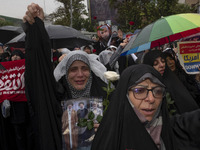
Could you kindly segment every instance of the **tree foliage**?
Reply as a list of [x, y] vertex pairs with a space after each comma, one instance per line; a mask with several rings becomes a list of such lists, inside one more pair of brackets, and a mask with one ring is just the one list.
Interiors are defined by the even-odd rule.
[[[125, 32], [130, 31], [134, 32], [135, 29], [140, 29], [151, 23], [155, 21], [163, 16], [167, 16], [175, 14], [183, 13], [196, 12], [196, 8], [192, 8], [185, 4], [178, 4], [178, 0], [128, 0], [109, 0], [110, 4], [110, 6], [116, 8], [118, 11], [117, 22], [119, 23], [119, 27]], [[128, 23], [131, 21], [134, 21], [134, 26], [132, 26]]]
[[15, 25], [12, 23], [12, 22], [1, 19], [0, 20], [0, 26]]
[[[86, 29], [91, 30], [90, 27], [91, 26], [87, 24], [89, 23], [88, 19], [87, 19], [83, 17], [88, 15], [88, 14], [85, 7], [86, 7], [83, 3], [84, 0], [72, 0], [72, 14], [73, 18], [72, 22], [72, 27], [78, 30], [81, 30], [81, 28], [88, 28]], [[60, 6], [54, 13], [50, 14], [51, 20], [52, 20], [54, 24], [58, 24], [62, 25], [69, 26], [71, 25], [71, 17], [70, 12], [71, 14], [71, 9], [70, 0], [57, 0], [57, 1], [62, 3], [63, 5], [64, 6]]]
[[[118, 14], [116, 17], [116, 21], [118, 26], [125, 32], [131, 31], [132, 32], [137, 29], [140, 29], [162, 17], [163, 16], [167, 16], [175, 14], [183, 13], [196, 12], [197, 8], [192, 8], [189, 6], [185, 4], [178, 4], [178, 0], [109, 0], [110, 7], [117, 9]], [[84, 0], [72, 0], [72, 4], [73, 8], [72, 11], [73, 19], [73, 23], [72, 27], [80, 31], [83, 27], [84, 28], [88, 31], [95, 31], [95, 27], [94, 23], [91, 23], [91, 22], [86, 11], [86, 7], [83, 3]], [[53, 13], [49, 15], [51, 17], [54, 24], [58, 24], [63, 25], [70, 26], [71, 21], [70, 20], [70, 14], [71, 10], [70, 5], [70, 0], [56, 0], [64, 5], [60, 7]], [[129, 22], [133, 20], [134, 24], [135, 25], [130, 25]], [[83, 17], [84, 15], [88, 17]]]

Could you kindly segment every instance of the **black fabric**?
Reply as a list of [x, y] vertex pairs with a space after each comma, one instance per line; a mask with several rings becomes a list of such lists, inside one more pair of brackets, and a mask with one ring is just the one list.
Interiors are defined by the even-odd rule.
[[[148, 65], [141, 64], [137, 65], [133, 65], [124, 70], [121, 76], [116, 89], [111, 98], [111, 101], [95, 136], [92, 146], [92, 150], [123, 150], [127, 149], [136, 150], [158, 150], [157, 146], [153, 141], [151, 137], [135, 113], [127, 98], [127, 93], [129, 86], [134, 84], [141, 76], [148, 72], [155, 76], [162, 82], [162, 78], [158, 72], [153, 68]], [[161, 109], [163, 120], [162, 132], [161, 135], [167, 150], [174, 150], [175, 148], [173, 141], [173, 136], [172, 131], [170, 127], [167, 109], [166, 108], [166, 102], [164, 98]]]
[[136, 64], [131, 55], [126, 55], [128, 56], [120, 56], [118, 60], [119, 66], [119, 74], [121, 75], [124, 70], [128, 67], [132, 65]]
[[96, 54], [98, 55], [104, 50], [108, 47], [107, 45], [102, 43], [103, 42], [97, 41], [99, 42], [95, 42], [93, 46], [94, 48], [95, 50], [96, 48]]
[[2, 115], [2, 113], [0, 113], [0, 150], [15, 150], [17, 146], [16, 144], [15, 137], [14, 129], [11, 123], [10, 122], [10, 118], [4, 118]]
[[10, 101], [11, 106], [10, 113], [10, 119], [11, 123], [15, 123], [16, 124], [28, 122], [29, 116], [29, 114], [27, 102], [14, 102]]
[[[199, 108], [197, 104], [189, 92], [186, 88], [177, 77], [167, 66], [167, 64], [166, 63], [165, 71], [163, 75], [163, 81], [167, 88], [166, 90], [170, 93], [172, 100], [174, 100], [175, 104], [176, 113], [181, 114], [185, 112], [188, 112]], [[163, 53], [159, 50], [154, 50], [145, 54], [143, 62], [145, 64], [149, 64], [147, 65], [153, 66], [155, 59], [159, 57], [164, 58], [164, 57]]]
[[39, 18], [35, 18], [35, 23], [32, 25], [25, 24], [27, 25], [26, 36], [26, 65], [25, 76], [26, 94], [29, 104], [31, 104], [32, 112], [32, 127], [34, 128], [35, 140], [35, 150], [61, 150], [62, 145], [61, 128], [61, 107], [58, 102], [56, 98], [55, 87], [55, 80], [53, 74], [53, 69], [51, 59], [51, 50], [49, 38], [44, 26], [44, 23]]
[[144, 57], [143, 60], [143, 64], [147, 64], [151, 66], [155, 65], [154, 64], [155, 59], [159, 57], [164, 58], [164, 56], [163, 56], [161, 51], [159, 50], [152, 50], [148, 52], [147, 52]]
[[174, 58], [172, 54], [166, 51], [163, 54], [164, 57], [166, 62], [166, 58], [168, 57], [172, 58], [175, 62], [175, 67], [176, 67], [175, 71], [173, 71], [178, 78], [180, 80], [190, 93], [191, 95], [194, 99], [198, 105], [199, 107], [200, 105], [200, 90], [198, 88], [197, 81], [196, 83], [194, 75], [190, 75], [186, 73], [180, 64], [180, 62]]
[[198, 109], [199, 107], [195, 101], [192, 96], [186, 88], [177, 77], [171, 70], [167, 69], [166, 69], [163, 77], [164, 81], [165, 86], [166, 84], [167, 90], [170, 94], [172, 98], [175, 102], [175, 106], [177, 110], [177, 113], [180, 114]]
[[[3, 52], [0, 56], [0, 62], [4, 62], [8, 61], [10, 57], [10, 53], [6, 51], [7, 52]], [[0, 65], [2, 66], [1, 63]]]
[[187, 113], [186, 113], [180, 116], [181, 115], [177, 115], [171, 118], [170, 122], [173, 129], [174, 134], [176, 138], [176, 142], [178, 147], [178, 150], [199, 150], [200, 148], [200, 113], [200, 109], [194, 111]]
[[[11, 100], [10, 105], [11, 103], [10, 115], [9, 119], [11, 124], [12, 124], [12, 128], [15, 130], [13, 131], [14, 135], [13, 138], [14, 136], [17, 146], [14, 148], [17, 150], [33, 150], [32, 147], [34, 142], [33, 141], [33, 131], [30, 126], [30, 116], [29, 114], [27, 102], [12, 102]], [[8, 133], [10, 132], [8, 131], [7, 131]]]

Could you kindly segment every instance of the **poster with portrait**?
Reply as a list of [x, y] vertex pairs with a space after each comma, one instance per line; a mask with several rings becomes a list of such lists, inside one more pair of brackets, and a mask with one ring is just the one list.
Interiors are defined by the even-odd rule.
[[[98, 21], [103, 21], [104, 23], [102, 24], [105, 24], [104, 20], [108, 22], [105, 22], [111, 25], [111, 22], [115, 24], [116, 22], [117, 9], [111, 8], [109, 4], [109, 0], [92, 0], [90, 1], [89, 2], [90, 10], [92, 21], [94, 21], [93, 18], [94, 18]], [[109, 22], [110, 20], [110, 23]]]
[[[80, 149], [84, 147], [85, 148], [89, 150], [91, 146], [95, 133], [95, 132], [94, 128], [90, 129], [88, 129], [87, 124], [83, 127], [80, 126], [80, 120], [87, 120], [88, 124], [91, 120], [94, 123], [98, 123], [97, 118], [99, 116], [103, 116], [103, 100], [104, 99], [95, 97], [87, 98], [82, 97], [82, 98], [66, 100], [67, 101], [62, 101], [61, 104], [63, 112], [62, 119], [62, 126], [63, 146], [63, 150], [74, 149]], [[92, 112], [93, 115], [92, 120], [88, 117]]]
[[195, 74], [199, 73], [200, 65], [200, 41], [190, 41], [188, 42], [179, 42], [177, 43], [178, 49], [178, 56], [180, 63], [183, 67], [183, 69], [187, 72], [185, 73], [191, 74]]

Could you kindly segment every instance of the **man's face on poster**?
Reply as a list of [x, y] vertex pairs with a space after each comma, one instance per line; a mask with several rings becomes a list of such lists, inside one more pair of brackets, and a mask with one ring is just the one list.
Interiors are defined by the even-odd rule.
[[69, 111], [70, 110], [72, 109], [72, 105], [70, 103], [68, 106]]
[[80, 109], [84, 109], [84, 104], [80, 103], [82, 104], [79, 104]]
[[110, 36], [110, 33], [108, 27], [104, 26], [102, 26], [100, 31], [99, 32], [99, 37], [100, 37], [105, 40], [108, 40]]

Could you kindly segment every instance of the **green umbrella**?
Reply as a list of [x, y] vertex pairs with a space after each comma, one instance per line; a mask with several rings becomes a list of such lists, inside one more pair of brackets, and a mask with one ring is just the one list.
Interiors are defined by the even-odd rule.
[[122, 55], [127, 55], [132, 53], [139, 52], [144, 50], [149, 49], [169, 43], [174, 41], [191, 35], [200, 32], [200, 14], [194, 13], [184, 13], [182, 14], [178, 14], [165, 17], [162, 17], [156, 21], [148, 25], [144, 28], [141, 31], [137, 36], [135, 40], [131, 43], [131, 48], [122, 52]]

